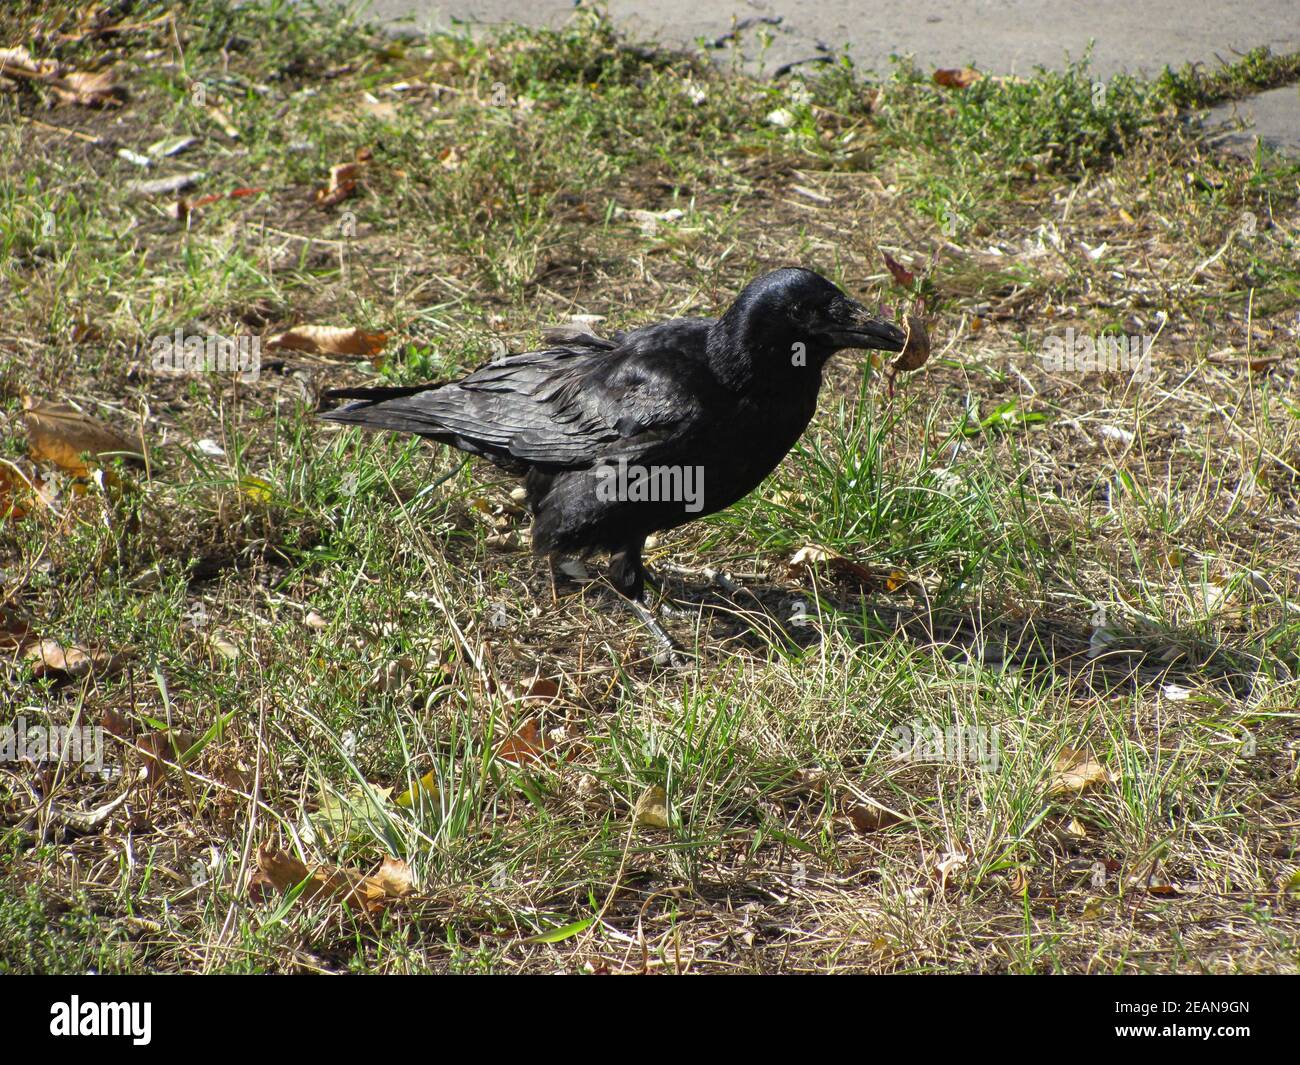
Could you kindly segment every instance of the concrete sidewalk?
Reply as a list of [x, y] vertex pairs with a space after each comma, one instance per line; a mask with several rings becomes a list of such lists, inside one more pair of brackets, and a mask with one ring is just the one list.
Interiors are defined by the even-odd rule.
[[[1092, 68], [1103, 79], [1121, 71], [1155, 75], [1165, 66], [1197, 61], [1213, 65], [1265, 44], [1276, 53], [1300, 52], [1300, 0], [1259, 0], [1223, 3], [1204, 0], [904, 0], [607, 0], [603, 8], [630, 37], [693, 50], [701, 37], [710, 43], [710, 52], [724, 64], [736, 57], [751, 74], [771, 75], [847, 48], [858, 67], [887, 72], [892, 54], [913, 54], [921, 68], [973, 65], [990, 72], [1027, 75], [1038, 65], [1053, 67], [1082, 55], [1093, 41]], [[481, 25], [514, 22], [534, 26], [560, 26], [575, 14], [573, 0], [373, 0], [364, 14], [397, 29], [446, 30], [458, 22]], [[1295, 86], [1216, 110], [1210, 121], [1231, 119], [1235, 110], [1254, 121], [1256, 132], [1274, 146], [1300, 156], [1300, 95]], [[1237, 150], [1253, 149], [1253, 132], [1231, 139]], [[760, 46], [760, 31], [771, 37], [768, 48]], [[738, 37], [733, 31], [737, 25], [747, 27]]]

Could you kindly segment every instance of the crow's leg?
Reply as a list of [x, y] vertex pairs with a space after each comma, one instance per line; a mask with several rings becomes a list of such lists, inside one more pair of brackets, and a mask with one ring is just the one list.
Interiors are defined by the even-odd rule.
[[644, 539], [640, 538], [630, 542], [620, 549], [612, 553], [609, 570], [610, 579], [617, 591], [626, 598], [632, 611], [652, 635], [666, 658], [675, 665], [683, 662], [682, 657], [683, 649], [660, 624], [653, 611], [646, 602], [645, 591], [647, 576], [642, 560]]
[[657, 613], [665, 619], [679, 619], [693, 616], [695, 612], [688, 608], [680, 606], [665, 592], [662, 579], [654, 572], [648, 569], [644, 569], [644, 580], [658, 595]]

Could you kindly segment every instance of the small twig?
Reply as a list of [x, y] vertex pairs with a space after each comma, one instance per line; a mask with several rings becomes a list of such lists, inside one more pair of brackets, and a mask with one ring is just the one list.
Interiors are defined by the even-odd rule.
[[80, 139], [88, 143], [97, 145], [104, 143], [102, 138], [79, 131], [44, 122], [26, 115], [18, 115], [21, 120], [44, 129]]

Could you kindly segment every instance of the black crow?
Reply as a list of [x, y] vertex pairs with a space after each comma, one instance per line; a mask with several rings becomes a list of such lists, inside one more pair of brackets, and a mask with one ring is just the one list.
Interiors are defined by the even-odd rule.
[[[610, 553], [609, 579], [661, 642], [672, 644], [642, 600], [647, 578], [641, 555], [647, 535], [722, 510], [748, 494], [774, 470], [813, 418], [825, 363], [838, 349], [859, 348], [901, 352], [912, 333], [876, 316], [820, 275], [807, 269], [785, 267], [752, 281], [720, 318], [682, 318], [640, 328], [608, 340], [570, 330], [545, 349], [497, 358], [458, 381], [424, 386], [342, 389], [325, 392], [323, 400], [356, 400], [320, 416], [336, 422], [417, 434], [484, 458], [524, 480], [535, 552], [550, 557]], [[907, 348], [925, 343], [923, 328]]]

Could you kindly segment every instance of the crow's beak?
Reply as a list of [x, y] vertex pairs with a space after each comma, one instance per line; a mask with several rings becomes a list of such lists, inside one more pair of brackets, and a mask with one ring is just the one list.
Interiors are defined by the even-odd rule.
[[826, 332], [832, 342], [842, 348], [878, 349], [893, 352], [902, 351], [908, 335], [900, 327], [874, 315], [856, 301], [848, 300], [836, 317], [840, 320]]

